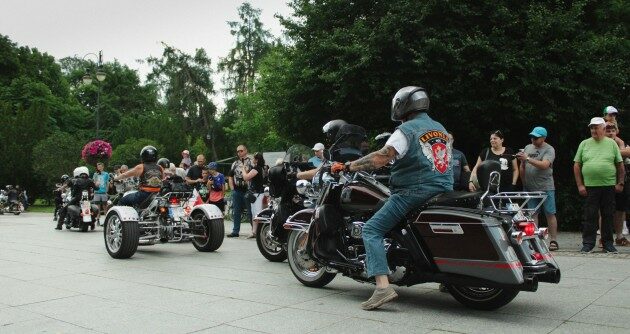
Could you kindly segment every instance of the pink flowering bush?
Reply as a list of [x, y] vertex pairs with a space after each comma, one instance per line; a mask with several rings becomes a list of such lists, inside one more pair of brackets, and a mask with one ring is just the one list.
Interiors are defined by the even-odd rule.
[[111, 145], [107, 142], [102, 140], [95, 140], [88, 143], [83, 147], [82, 152], [82, 159], [90, 164], [95, 164], [100, 161], [104, 161], [110, 158], [112, 153], [112, 149]]

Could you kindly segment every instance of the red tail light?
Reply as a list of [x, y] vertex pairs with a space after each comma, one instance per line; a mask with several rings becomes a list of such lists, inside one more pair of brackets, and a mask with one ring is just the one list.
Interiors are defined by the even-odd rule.
[[532, 254], [532, 256], [535, 260], [540, 261], [541, 261], [545, 258], [544, 257], [541, 253], [536, 252]]
[[175, 204], [175, 205], [180, 203], [179, 199], [176, 197], [170, 197], [169, 199], [169, 203], [171, 204]]
[[536, 228], [536, 227], [535, 223], [531, 222], [522, 222], [518, 224], [519, 229], [524, 232], [526, 236], [530, 236], [534, 235]]

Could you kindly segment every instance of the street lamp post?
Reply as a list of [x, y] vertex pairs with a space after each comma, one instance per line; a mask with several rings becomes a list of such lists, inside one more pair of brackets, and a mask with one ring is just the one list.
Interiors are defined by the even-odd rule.
[[[97, 66], [96, 71], [94, 74], [96, 78], [99, 83], [97, 93], [97, 101], [95, 113], [96, 115], [96, 138], [99, 139], [100, 121], [99, 117], [100, 99], [100, 95], [102, 87], [102, 83], [106, 78], [106, 74], [103, 70], [102, 49], [97, 55], [93, 53], [87, 53], [83, 58], [84, 61], [87, 56], [93, 56], [97, 57]], [[83, 83], [87, 85], [93, 83], [92, 74], [89, 69], [86, 69], [86, 73], [82, 78]]]

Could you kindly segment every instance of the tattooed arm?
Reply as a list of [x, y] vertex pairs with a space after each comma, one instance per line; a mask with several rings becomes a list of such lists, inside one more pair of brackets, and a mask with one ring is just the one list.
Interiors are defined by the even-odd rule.
[[397, 153], [393, 147], [386, 145], [381, 149], [377, 151], [371, 153], [361, 158], [350, 163], [348, 169], [351, 171], [368, 171], [375, 170], [386, 165], [389, 162], [394, 159]]

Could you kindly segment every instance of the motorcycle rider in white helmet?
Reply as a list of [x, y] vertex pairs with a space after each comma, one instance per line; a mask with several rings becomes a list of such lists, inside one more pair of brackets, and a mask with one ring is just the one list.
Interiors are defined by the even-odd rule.
[[[59, 213], [56, 230], [61, 230], [61, 229], [69, 208], [76, 210], [79, 205], [83, 190], [88, 190], [90, 199], [93, 195], [94, 191], [96, 187], [92, 179], [89, 178], [89, 171], [87, 167], [83, 166], [74, 169], [73, 174], [73, 178], [61, 187], [59, 191], [63, 192], [69, 186], [71, 190], [71, 199], [67, 206], [62, 208]], [[92, 214], [94, 216], [98, 214], [98, 207], [95, 205], [91, 205]], [[93, 230], [95, 226], [93, 221], [90, 227]], [[76, 206], [76, 208], [71, 206]]]

